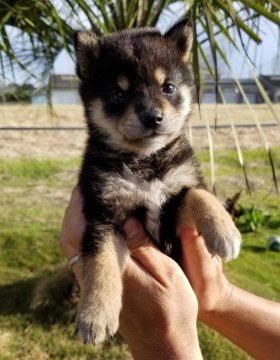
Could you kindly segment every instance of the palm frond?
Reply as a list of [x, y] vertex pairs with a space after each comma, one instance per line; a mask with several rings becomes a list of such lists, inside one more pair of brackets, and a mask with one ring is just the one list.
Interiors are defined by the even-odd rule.
[[210, 163], [211, 175], [211, 189], [214, 194], [215, 194], [216, 191], [215, 186], [215, 169], [214, 150], [214, 145], [212, 137], [211, 130], [208, 118], [207, 113], [202, 107], [202, 118], [203, 118], [205, 122], [208, 140], [209, 148]]
[[267, 153], [272, 172], [273, 181], [275, 188], [275, 189], [278, 194], [278, 187], [276, 174], [274, 162], [270, 146], [268, 141], [264, 133], [261, 125], [256, 112], [253, 109], [245, 92], [241, 85], [239, 80], [235, 77], [235, 80], [239, 90], [244, 100], [247, 105], [249, 110], [258, 130], [261, 139], [263, 143], [265, 149]]
[[263, 86], [259, 80], [253, 68], [246, 58], [245, 59], [245, 60], [253, 78], [258, 88], [261, 95], [269, 109], [272, 114], [274, 118], [276, 123], [278, 123], [279, 126], [280, 124], [280, 118], [278, 114], [276, 113], [270, 100]]
[[247, 173], [246, 166], [243, 155], [241, 147], [239, 140], [234, 122], [232, 117], [227, 106], [227, 104], [222, 90], [220, 86], [219, 87], [219, 93], [226, 110], [227, 116], [230, 122], [230, 124], [234, 139], [237, 151], [237, 152], [239, 163], [243, 171], [244, 178], [245, 180], [246, 188], [249, 194], [251, 195], [251, 189], [250, 184]]
[[[17, 66], [31, 75], [29, 64], [32, 60], [36, 60], [43, 59], [46, 65], [45, 69], [53, 62], [57, 53], [63, 46], [67, 47], [69, 43], [69, 40], [64, 39], [64, 35], [61, 21], [58, 22], [57, 30], [58, 40], [52, 31], [43, 30], [42, 27], [46, 28], [46, 23], [44, 19], [37, 16], [37, 12], [32, 8], [32, 4], [27, 4], [23, 7], [23, 3], [15, 2], [14, 6], [12, 7], [8, 4], [1, 2], [0, 5], [0, 14], [6, 15], [1, 18], [0, 26], [1, 56], [11, 60], [12, 64], [12, 69]], [[26, 56], [26, 43], [27, 38], [29, 39], [31, 52], [29, 57]], [[48, 11], [52, 11], [57, 21], [59, 17], [55, 9], [53, 8], [48, 8]], [[17, 29], [17, 33], [16, 37], [10, 35], [11, 31], [8, 32], [8, 29]], [[23, 31], [27, 37], [21, 38]]]

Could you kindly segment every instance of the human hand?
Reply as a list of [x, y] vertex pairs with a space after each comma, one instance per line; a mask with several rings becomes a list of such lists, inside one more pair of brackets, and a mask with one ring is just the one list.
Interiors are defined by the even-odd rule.
[[203, 238], [197, 234], [195, 230], [191, 228], [181, 229], [180, 235], [182, 247], [182, 255], [181, 266], [184, 272], [187, 276], [197, 297], [199, 309], [198, 316], [200, 320], [207, 322], [207, 318], [213, 314], [221, 313], [225, 308], [230, 298], [232, 292], [233, 286], [227, 279], [223, 272], [222, 265], [222, 260], [217, 256], [212, 256], [207, 249]]
[[[123, 307], [120, 318], [120, 331], [131, 349], [135, 359], [153, 359], [157, 358], [166, 359], [202, 359], [198, 342], [196, 324], [198, 307], [195, 295], [188, 281], [177, 263], [159, 251], [150, 241], [139, 222], [131, 218], [124, 226], [124, 232], [130, 252], [130, 256], [127, 261], [127, 265], [123, 275], [124, 288], [123, 301]], [[82, 210], [82, 199], [77, 186], [73, 191], [63, 222], [60, 243], [65, 256], [69, 260], [80, 252], [81, 241], [85, 227], [85, 222]], [[80, 285], [82, 287], [82, 276], [81, 261], [71, 266]]]
[[131, 349], [134, 359], [202, 359], [198, 343], [196, 323], [197, 319], [197, 300], [191, 286], [179, 265], [153, 245], [139, 222], [135, 219], [129, 219], [124, 226], [124, 232], [130, 254], [124, 274], [124, 286], [123, 307], [120, 318], [120, 332]]

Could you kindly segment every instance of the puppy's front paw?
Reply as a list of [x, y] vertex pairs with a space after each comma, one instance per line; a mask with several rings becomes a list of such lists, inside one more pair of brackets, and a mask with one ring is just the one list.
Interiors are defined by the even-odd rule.
[[76, 326], [76, 332], [81, 339], [85, 343], [89, 343], [96, 344], [105, 340], [107, 336], [111, 337], [117, 332], [119, 325], [119, 315], [121, 307], [115, 305], [110, 307], [110, 305], [106, 307], [98, 306], [92, 306], [92, 304], [86, 304], [86, 303], [81, 306], [77, 317]]
[[214, 255], [218, 255], [226, 261], [232, 260], [238, 256], [240, 250], [241, 240], [241, 236], [238, 230], [233, 223], [231, 224], [227, 222], [225, 225], [223, 221], [223, 228], [216, 224], [205, 232], [201, 232], [205, 240], [206, 245], [210, 253]]
[[185, 200], [183, 203], [179, 217], [179, 228], [184, 227], [195, 226], [198, 232], [203, 236], [206, 245], [210, 253], [214, 255], [218, 255], [225, 260], [228, 261], [237, 257], [239, 253], [241, 241], [241, 236], [232, 219], [229, 214], [215, 196], [203, 189], [191, 189], [186, 195]]

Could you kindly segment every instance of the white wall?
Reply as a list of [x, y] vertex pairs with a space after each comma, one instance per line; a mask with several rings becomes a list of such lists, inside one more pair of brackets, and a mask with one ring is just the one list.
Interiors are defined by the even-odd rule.
[[[53, 89], [51, 94], [52, 104], [58, 104], [56, 105], [63, 104], [80, 104], [81, 102], [78, 90], [74, 89], [64, 90], [59, 90]], [[32, 104], [34, 104], [43, 105], [47, 103], [47, 100], [46, 95], [42, 94], [32, 95]]]
[[78, 90], [71, 89], [67, 90], [57, 90], [53, 89], [52, 92], [51, 99], [52, 97], [52, 103], [55, 104], [77, 104], [81, 103], [79, 94]]

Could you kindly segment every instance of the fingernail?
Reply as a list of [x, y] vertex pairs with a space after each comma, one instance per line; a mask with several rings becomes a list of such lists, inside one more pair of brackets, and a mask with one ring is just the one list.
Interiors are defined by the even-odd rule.
[[139, 221], [133, 218], [131, 218], [127, 220], [123, 227], [124, 235], [126, 239], [127, 240], [131, 240], [138, 236], [141, 229], [141, 225]]

